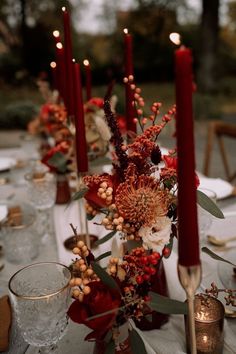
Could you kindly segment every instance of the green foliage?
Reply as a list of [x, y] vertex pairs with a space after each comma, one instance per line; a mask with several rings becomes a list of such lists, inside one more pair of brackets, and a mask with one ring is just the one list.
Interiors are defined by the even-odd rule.
[[146, 354], [147, 354], [145, 346], [143, 341], [138, 332], [134, 329], [132, 329], [132, 331], [130, 333], [130, 340], [131, 348], [133, 353]]
[[106, 346], [106, 348], [104, 354], [115, 354], [115, 344], [114, 340], [111, 339], [110, 341]]
[[103, 259], [109, 256], [111, 256], [111, 251], [107, 251], [109, 252], [106, 252], [97, 257], [97, 258], [93, 261], [98, 262]]
[[82, 188], [78, 191], [72, 196], [72, 201], [75, 201], [80, 199], [84, 197], [84, 196], [88, 190], [88, 189], [89, 188], [86, 187]]
[[224, 219], [224, 215], [222, 212], [214, 202], [205, 194], [202, 191], [198, 190], [197, 191], [197, 201], [200, 206], [211, 214], [217, 218]]
[[105, 284], [109, 287], [116, 290], [120, 291], [120, 290], [117, 283], [116, 282], [100, 265], [94, 262], [91, 262], [91, 265], [93, 270], [104, 284]]
[[48, 164], [56, 168], [59, 173], [66, 173], [67, 171], [67, 160], [64, 154], [60, 152], [56, 152], [48, 161]]
[[212, 251], [208, 248], [206, 247], [202, 247], [201, 251], [202, 249], [202, 251], [207, 254], [212, 258], [216, 260], [224, 262], [234, 266], [235, 268], [236, 266], [236, 264], [234, 264], [227, 260], [219, 256]]
[[36, 116], [38, 112], [38, 108], [35, 104], [30, 101], [24, 100], [26, 101], [16, 101], [8, 105], [2, 110], [0, 120], [0, 128], [5, 129], [27, 129], [27, 126], [30, 121]]
[[153, 310], [161, 313], [168, 314], [187, 314], [187, 304], [184, 302], [182, 302], [168, 298], [153, 292], [150, 292], [149, 295], [151, 296], [151, 300], [149, 303], [149, 307]]
[[97, 246], [104, 243], [112, 238], [117, 232], [118, 231], [113, 231], [109, 233], [102, 238], [99, 239], [95, 242], [95, 246]]

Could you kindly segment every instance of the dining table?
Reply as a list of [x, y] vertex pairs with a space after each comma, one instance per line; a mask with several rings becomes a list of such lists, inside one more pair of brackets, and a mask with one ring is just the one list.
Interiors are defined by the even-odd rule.
[[[51, 261], [59, 262], [69, 266], [73, 261], [74, 257], [73, 253], [65, 248], [64, 241], [73, 235], [70, 224], [74, 225], [80, 232], [79, 202], [75, 201], [68, 204], [54, 205], [51, 211], [51, 218], [52, 232], [42, 238], [39, 255], [32, 263]], [[0, 173], [0, 178], [6, 178], [7, 183], [0, 185], [0, 199], [2, 204], [6, 200], [28, 201], [27, 190], [24, 175], [31, 167], [34, 162], [40, 157], [37, 151], [38, 143], [37, 139], [32, 139], [28, 144], [28, 152], [22, 147], [5, 148], [0, 149], [0, 157], [11, 157], [19, 161], [26, 161], [22, 165]], [[168, 322], [160, 329], [148, 331], [137, 330], [142, 337], [148, 354], [186, 354], [184, 315], [171, 315]], [[83, 325], [79, 325], [69, 321], [65, 335], [58, 343], [58, 354], [86, 354], [93, 353], [94, 343], [83, 340], [90, 330]], [[208, 233], [222, 239], [235, 235], [236, 229], [236, 197], [231, 194], [217, 200], [218, 205], [225, 215], [224, 219], [213, 218], [212, 224]], [[179, 282], [177, 271], [178, 256], [177, 251], [177, 242], [175, 239], [172, 254], [168, 259], [164, 259], [164, 264], [168, 287], [169, 297], [181, 301], [186, 299], [185, 293]], [[203, 292], [214, 281], [220, 289], [225, 286], [222, 282], [221, 262], [212, 258], [208, 254], [201, 252], [202, 268], [202, 278], [200, 286], [197, 292]], [[13, 316], [10, 337], [9, 350], [3, 354], [33, 354], [38, 353], [38, 349], [31, 346], [24, 342]], [[10, 263], [4, 258], [4, 248], [0, 258], [0, 264], [5, 265], [0, 272], [0, 297], [8, 293], [8, 281], [12, 275], [27, 264], [16, 264]], [[231, 354], [236, 353], [236, 319], [224, 318], [224, 345], [223, 354]], [[217, 251], [216, 247], [209, 245], [206, 239], [201, 240], [201, 246], [206, 246], [221, 256], [227, 258], [236, 248], [236, 242], [232, 241], [224, 251]], [[109, 241], [92, 250], [96, 256], [111, 249], [114, 253], [119, 247], [119, 240], [116, 242]], [[107, 233], [103, 226], [97, 225], [93, 220], [88, 223], [89, 233], [101, 237]], [[225, 304], [222, 294], [221, 300]], [[110, 166], [105, 166], [106, 170]]]

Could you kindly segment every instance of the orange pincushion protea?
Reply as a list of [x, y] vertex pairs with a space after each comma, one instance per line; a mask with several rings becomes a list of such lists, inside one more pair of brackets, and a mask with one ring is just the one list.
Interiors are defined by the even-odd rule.
[[170, 201], [169, 193], [164, 190], [161, 190], [158, 182], [154, 178], [149, 176], [141, 175], [127, 181], [119, 185], [116, 191], [115, 202], [116, 207], [119, 213], [127, 222], [138, 225], [146, 226], [150, 226], [155, 221], [157, 217], [164, 216], [167, 214]]

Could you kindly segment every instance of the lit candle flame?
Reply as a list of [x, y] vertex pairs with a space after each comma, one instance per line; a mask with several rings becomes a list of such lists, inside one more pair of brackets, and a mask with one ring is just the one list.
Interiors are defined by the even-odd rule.
[[203, 337], [203, 342], [206, 343], [207, 343], [208, 339], [208, 338], [205, 334]]
[[85, 66], [89, 66], [89, 60], [85, 59], [83, 62], [83, 63]]
[[74, 57], [72, 60], [73, 63], [76, 63], [76, 61]]
[[60, 32], [58, 30], [54, 30], [53, 32], [53, 36], [56, 38], [58, 38], [60, 36]]
[[63, 13], [64, 12], [66, 11], [66, 7], [63, 6], [62, 9]]
[[62, 49], [63, 47], [62, 43], [60, 42], [59, 41], [56, 45], [56, 46], [58, 49]]
[[178, 46], [179, 45], [181, 44], [181, 37], [179, 33], [175, 32], [171, 33], [170, 32], [169, 38], [174, 44]]
[[57, 65], [56, 62], [52, 61], [50, 64], [51, 69], [52, 68], [56, 68]]
[[124, 34], [128, 34], [129, 32], [127, 28], [126, 28], [122, 31], [124, 31]]

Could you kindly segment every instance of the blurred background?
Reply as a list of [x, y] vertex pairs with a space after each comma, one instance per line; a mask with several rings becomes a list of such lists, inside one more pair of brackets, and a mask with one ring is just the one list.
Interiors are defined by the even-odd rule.
[[220, 119], [233, 120], [236, 112], [236, 1], [221, 0], [71, 0], [0, 0], [0, 129], [25, 128], [28, 121], [34, 117], [43, 101], [36, 84], [37, 77], [44, 77], [51, 81], [50, 62], [55, 59], [55, 41], [51, 33], [56, 29], [62, 33], [62, 5], [70, 10], [73, 28], [73, 49], [75, 58], [81, 62], [85, 59], [89, 59], [92, 69], [93, 95], [104, 96], [108, 84], [112, 79], [116, 80], [115, 92], [119, 96], [118, 107], [120, 113], [124, 112], [124, 89], [122, 83], [124, 72], [124, 46], [123, 29], [127, 27], [133, 36], [134, 68], [136, 81], [142, 89], [147, 102], [162, 101], [167, 108], [174, 102], [174, 69], [173, 60], [175, 47], [169, 40], [169, 33], [179, 32], [185, 45], [193, 49], [195, 81], [198, 89], [194, 95], [194, 104], [195, 118], [199, 120]]

